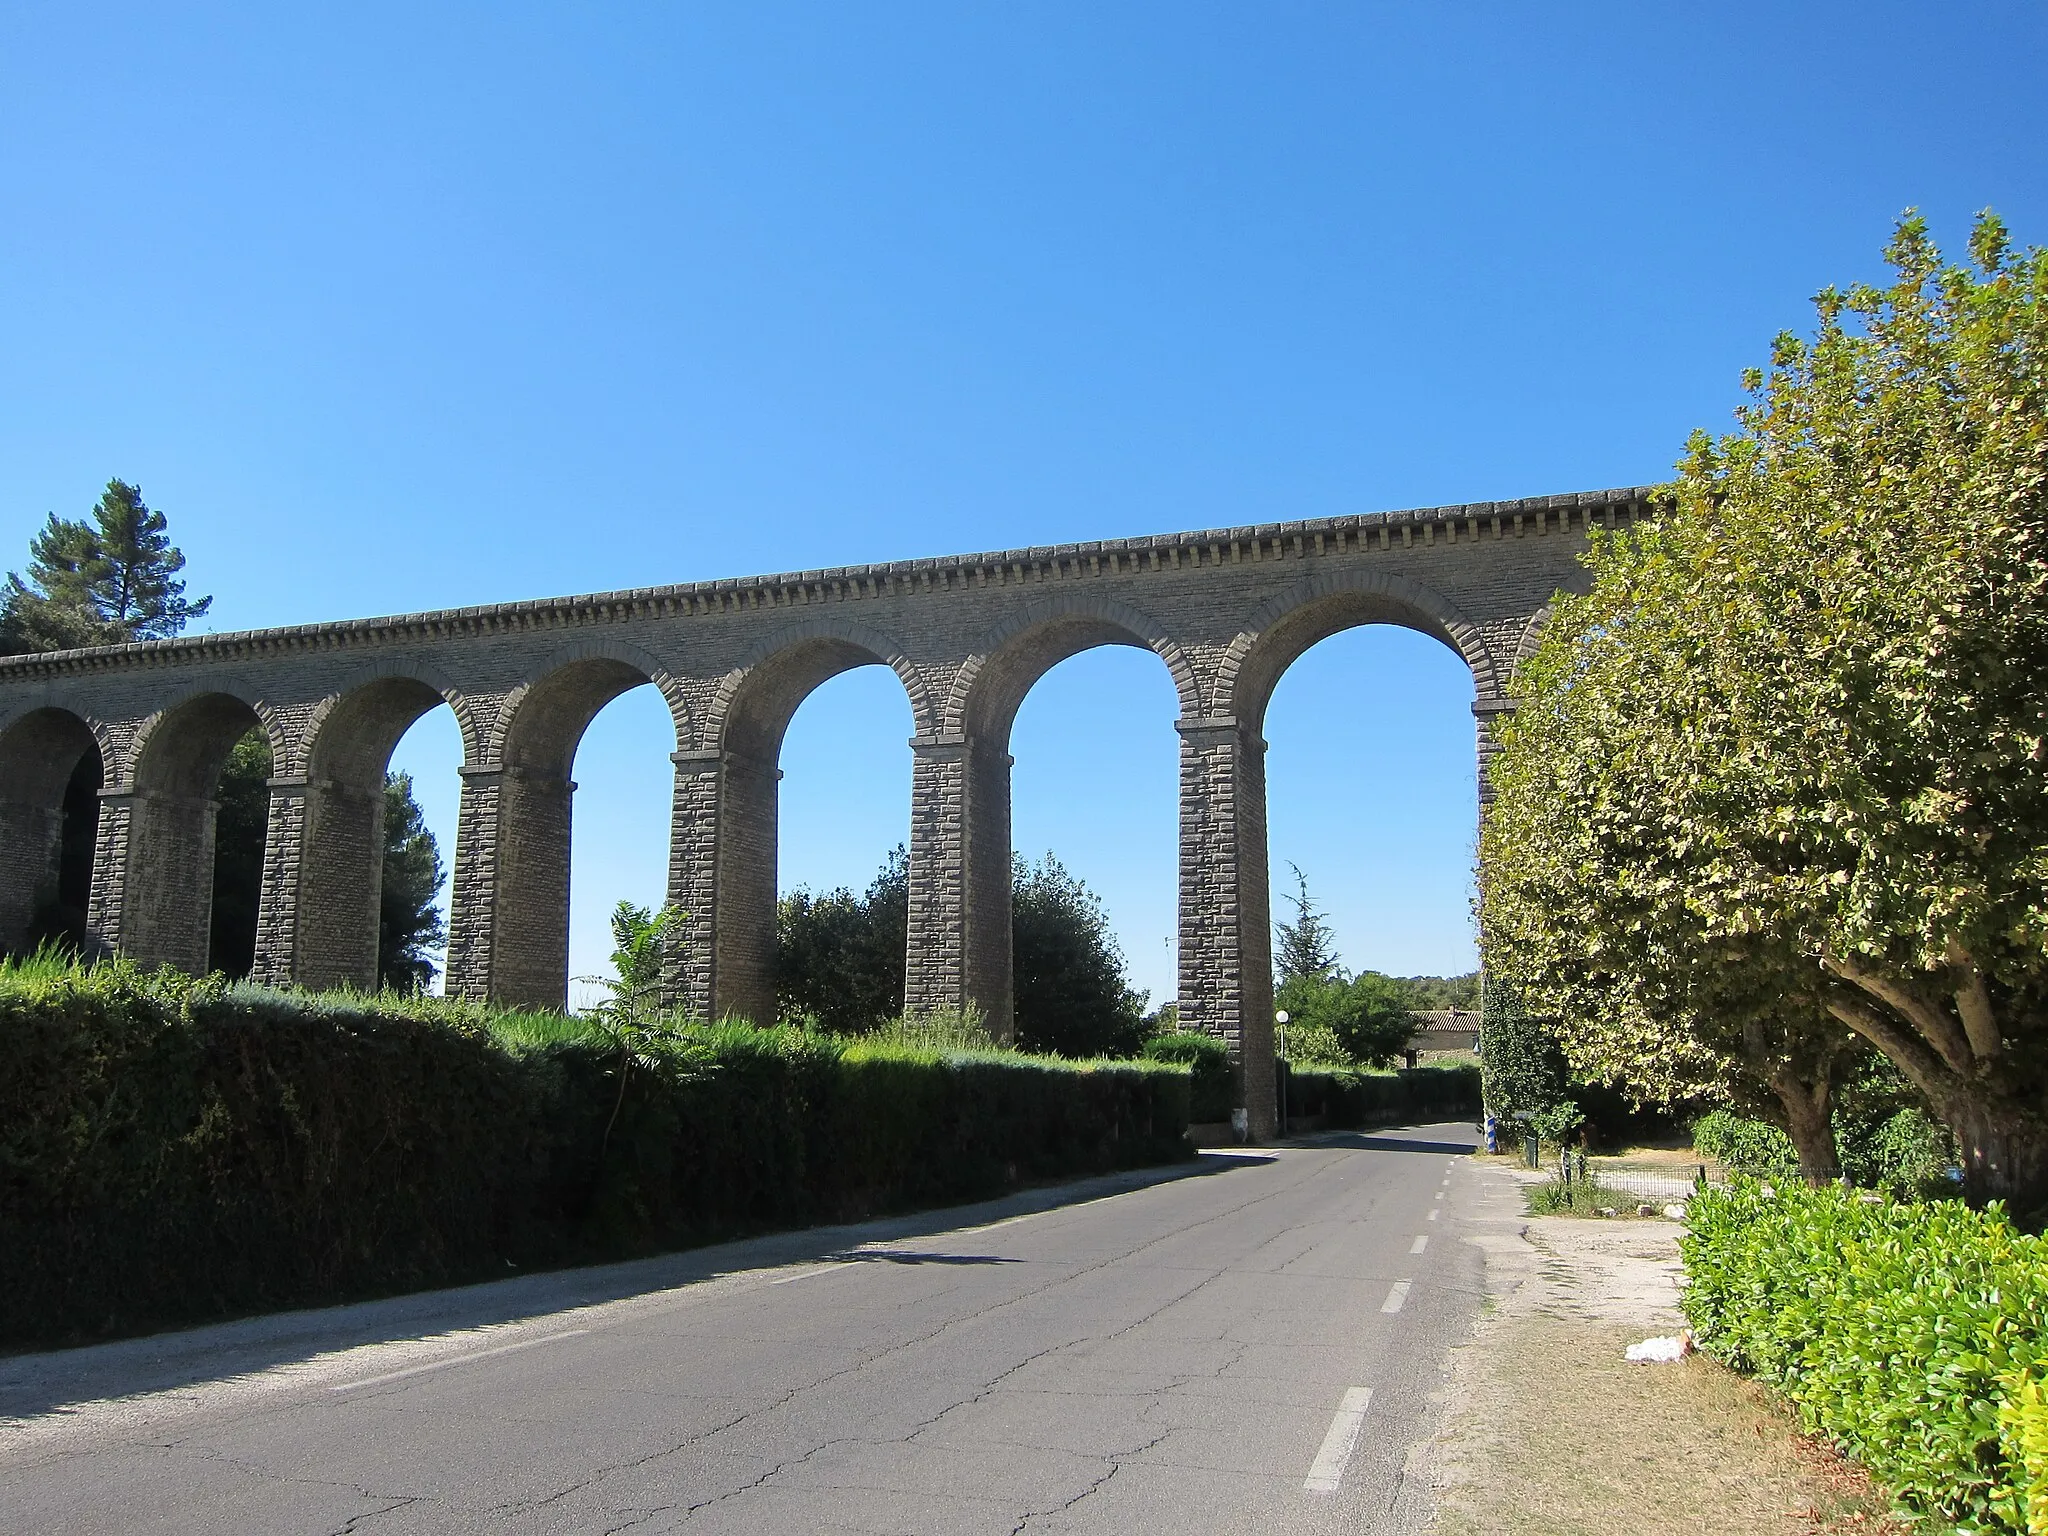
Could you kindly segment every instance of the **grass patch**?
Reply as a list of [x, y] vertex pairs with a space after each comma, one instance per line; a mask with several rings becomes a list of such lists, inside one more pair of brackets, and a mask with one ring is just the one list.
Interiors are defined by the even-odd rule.
[[1605, 1214], [1634, 1217], [1639, 1214], [1639, 1206], [1645, 1202], [1643, 1197], [1579, 1179], [1568, 1182], [1553, 1178], [1541, 1183], [1531, 1183], [1525, 1190], [1528, 1211], [1535, 1215], [1562, 1215], [1593, 1217]]

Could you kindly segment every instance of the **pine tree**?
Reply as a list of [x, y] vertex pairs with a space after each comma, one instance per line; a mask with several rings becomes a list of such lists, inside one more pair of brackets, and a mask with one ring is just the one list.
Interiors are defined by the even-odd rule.
[[435, 840], [413, 795], [409, 773], [385, 775], [384, 853], [380, 900], [378, 976], [380, 986], [404, 992], [424, 992], [438, 970], [431, 956], [444, 945], [447, 932], [435, 899], [447, 876]]
[[1297, 892], [1287, 898], [1296, 908], [1295, 922], [1275, 922], [1275, 932], [1278, 942], [1275, 956], [1276, 984], [1284, 986], [1290, 979], [1305, 978], [1320, 981], [1342, 981], [1334, 934], [1322, 910], [1315, 905], [1299, 866], [1289, 863], [1297, 884]]
[[93, 522], [60, 519], [53, 514], [31, 542], [28, 579], [10, 571], [0, 619], [0, 652], [14, 654], [169, 637], [209, 610], [212, 598], [188, 600], [179, 573], [186, 557], [169, 542], [165, 515], [146, 506], [138, 487], [113, 479], [93, 510]]
[[144, 504], [139, 487], [113, 479], [93, 511], [98, 525], [91, 538], [92, 556], [84, 565], [91, 603], [101, 619], [134, 641], [177, 635], [190, 620], [203, 616], [211, 606], [211, 597], [186, 600], [184, 582], [176, 577], [185, 564], [183, 553], [169, 543], [166, 516]]

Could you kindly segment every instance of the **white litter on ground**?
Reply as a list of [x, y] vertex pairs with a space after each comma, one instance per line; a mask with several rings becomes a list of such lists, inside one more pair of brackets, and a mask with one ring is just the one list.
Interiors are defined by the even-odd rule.
[[1687, 1332], [1676, 1336], [1655, 1336], [1629, 1346], [1625, 1352], [1625, 1360], [1636, 1363], [1675, 1363], [1693, 1352], [1691, 1333]]

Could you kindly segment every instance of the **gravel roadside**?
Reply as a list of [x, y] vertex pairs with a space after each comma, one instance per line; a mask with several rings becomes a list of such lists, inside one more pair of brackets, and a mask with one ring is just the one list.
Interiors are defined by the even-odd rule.
[[1444, 1427], [1410, 1471], [1436, 1487], [1435, 1536], [1613, 1536], [1802, 1536], [1839, 1531], [1903, 1531], [1861, 1470], [1811, 1442], [1762, 1389], [1699, 1355], [1674, 1365], [1632, 1365], [1622, 1359], [1628, 1343], [1680, 1330], [1678, 1223], [1659, 1219], [1582, 1219], [1525, 1215], [1522, 1182], [1498, 1167], [1486, 1169], [1473, 1241], [1486, 1250], [1489, 1303], [1470, 1344], [1454, 1352], [1447, 1382]]

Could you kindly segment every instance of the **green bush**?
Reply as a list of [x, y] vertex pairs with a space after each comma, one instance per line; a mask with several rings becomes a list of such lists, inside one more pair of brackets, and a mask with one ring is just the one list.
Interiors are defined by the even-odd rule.
[[1477, 1114], [1480, 1100], [1480, 1068], [1470, 1062], [1384, 1071], [1300, 1069], [1289, 1074], [1287, 1111], [1290, 1117], [1322, 1116], [1329, 1128], [1360, 1128], [1394, 1119], [1417, 1118], [1428, 1115], [1470, 1116]]
[[1704, 1191], [1691, 1201], [1682, 1246], [1688, 1277], [1682, 1303], [1703, 1348], [1727, 1364], [1775, 1383], [1796, 1406], [1805, 1424], [1859, 1459], [1910, 1509], [1979, 1529], [2018, 1533], [2042, 1529], [2048, 1509], [2028, 1502], [2048, 1475], [2048, 1441], [2034, 1384], [2048, 1371], [2048, 1240], [2019, 1233], [1998, 1206], [1979, 1212], [1953, 1200], [1899, 1205], [1842, 1191], [1789, 1185], [1770, 1195], [1746, 1181], [1727, 1191]]
[[1017, 1184], [1184, 1157], [1190, 1074], [1164, 1063], [1088, 1063], [851, 1042], [790, 1029], [674, 1027], [638, 1040], [622, 1096], [618, 1047], [582, 1021], [494, 1012], [430, 998], [303, 995], [110, 965], [84, 970], [46, 964], [0, 968], [0, 1346], [73, 1340], [214, 1317], [453, 1283], [541, 1267], [651, 1253], [734, 1233], [986, 1196]]
[[1205, 1033], [1181, 1031], [1154, 1036], [1145, 1042], [1142, 1053], [1146, 1059], [1187, 1066], [1191, 1076], [1191, 1121], [1202, 1125], [1229, 1121], [1234, 1104], [1233, 1077], [1226, 1045], [1221, 1039]]
[[1760, 1179], [1792, 1179], [1798, 1177], [1797, 1157], [1788, 1135], [1778, 1127], [1725, 1110], [1716, 1110], [1702, 1117], [1693, 1128], [1693, 1149], [1702, 1156], [1720, 1162], [1729, 1172]]
[[[1955, 1191], [1947, 1171], [1958, 1162], [1952, 1135], [1917, 1108], [1907, 1106], [1872, 1122], [1836, 1113], [1835, 1127], [1842, 1172], [1855, 1185], [1880, 1190], [1899, 1198], [1932, 1198]], [[1797, 1158], [1788, 1136], [1776, 1126], [1718, 1109], [1697, 1121], [1693, 1133], [1695, 1149], [1735, 1173], [1767, 1180], [1789, 1180], [1798, 1178]]]

